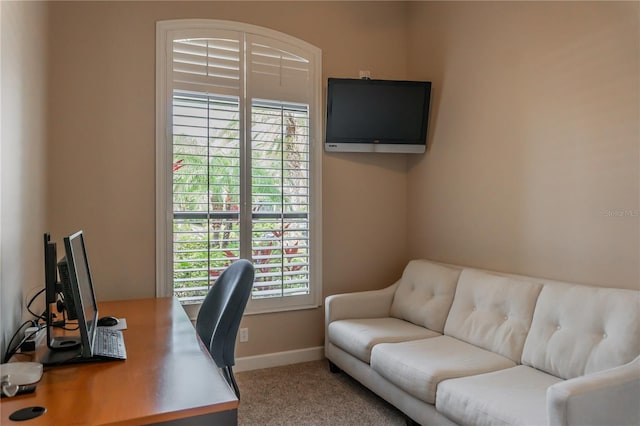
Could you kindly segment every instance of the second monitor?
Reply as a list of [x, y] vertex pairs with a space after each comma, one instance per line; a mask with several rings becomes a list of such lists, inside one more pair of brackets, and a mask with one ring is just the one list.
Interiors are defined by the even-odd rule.
[[49, 351], [42, 363], [47, 364], [56, 364], [115, 359], [126, 359], [126, 351], [122, 331], [98, 327], [98, 311], [84, 238], [83, 232], [79, 231], [69, 236], [64, 238], [66, 264], [68, 268], [68, 276], [61, 275], [63, 281], [68, 280], [63, 286], [71, 289], [71, 296], [74, 302], [80, 336], [80, 345], [78, 349], [63, 352], [57, 351]]

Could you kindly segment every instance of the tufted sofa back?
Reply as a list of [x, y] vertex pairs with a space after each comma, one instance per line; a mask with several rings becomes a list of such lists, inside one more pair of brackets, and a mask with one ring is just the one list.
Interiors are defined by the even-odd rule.
[[427, 260], [412, 260], [406, 266], [395, 293], [390, 310], [391, 316], [411, 322], [442, 334], [444, 326], [456, 289], [456, 285], [460, 272], [460, 268], [444, 266]]
[[541, 284], [523, 279], [507, 276], [493, 274], [473, 269], [464, 269], [460, 276], [454, 301], [444, 328], [445, 334], [499, 354], [519, 363], [525, 341], [531, 322], [537, 298], [542, 287]]
[[631, 290], [616, 289], [559, 283], [544, 284], [537, 302], [530, 331], [526, 340], [522, 357], [522, 363], [564, 379], [568, 379], [622, 365], [631, 361], [640, 354], [640, 292]]

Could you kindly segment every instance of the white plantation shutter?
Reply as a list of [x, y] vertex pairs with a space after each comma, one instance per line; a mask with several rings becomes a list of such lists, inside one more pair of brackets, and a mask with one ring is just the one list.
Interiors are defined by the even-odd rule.
[[261, 101], [254, 101], [252, 105], [252, 147], [251, 151], [252, 177], [252, 235], [253, 259], [256, 269], [255, 292], [265, 297], [279, 297], [309, 294], [309, 271], [310, 183], [309, 174], [310, 168], [308, 136], [309, 125], [308, 110], [307, 106]]
[[222, 269], [227, 263], [216, 259], [239, 258], [240, 168], [239, 106], [237, 97], [226, 98], [204, 94], [197, 94], [173, 90], [173, 196], [173, 271], [174, 291], [177, 297], [184, 302], [200, 301]]
[[241, 80], [240, 39], [238, 34], [223, 32], [216, 38], [177, 39], [173, 41], [172, 57], [173, 67], [173, 85], [175, 89], [179, 89], [196, 92], [226, 94], [239, 96]]
[[258, 98], [269, 99], [284, 99], [293, 102], [309, 103], [313, 95], [313, 85], [311, 80], [313, 76], [310, 60], [304, 56], [304, 52], [300, 49], [283, 42], [250, 34], [247, 38], [248, 78], [252, 83], [252, 95]]
[[158, 118], [167, 117], [165, 138], [158, 137], [158, 168], [166, 171], [158, 173], [158, 207], [158, 238], [167, 240], [158, 249], [159, 278], [168, 276], [167, 282], [158, 284], [158, 295], [174, 294], [185, 303], [196, 303], [202, 300], [222, 270], [238, 258], [250, 259], [256, 267], [256, 278], [248, 311], [265, 311], [318, 306], [320, 299], [320, 157], [320, 53], [318, 49], [283, 34], [249, 25], [217, 21], [186, 20], [158, 23]]

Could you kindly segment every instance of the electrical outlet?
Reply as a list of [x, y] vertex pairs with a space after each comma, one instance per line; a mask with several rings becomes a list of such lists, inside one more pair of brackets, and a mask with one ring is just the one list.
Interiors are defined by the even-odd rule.
[[359, 73], [359, 78], [362, 79], [370, 79], [370, 71], [366, 70], [360, 70]]
[[248, 328], [241, 328], [240, 331], [240, 341], [241, 343], [248, 342], [249, 338]]

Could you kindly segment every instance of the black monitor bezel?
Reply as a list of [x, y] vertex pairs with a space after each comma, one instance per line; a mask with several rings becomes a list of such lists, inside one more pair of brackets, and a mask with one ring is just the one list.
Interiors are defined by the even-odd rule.
[[[347, 152], [386, 152], [409, 153], [423, 153], [426, 149], [431, 98], [431, 81], [385, 80], [358, 79], [340, 78], [329, 78], [327, 85], [327, 95], [325, 133], [325, 147], [326, 151]], [[332, 106], [337, 97], [336, 89], [340, 87], [351, 87], [370, 88], [374, 91], [376, 87], [397, 87], [410, 88], [415, 91], [423, 93], [423, 102], [420, 113], [414, 115], [420, 118], [420, 135], [416, 138], [395, 137], [379, 138], [369, 135], [361, 137], [349, 137], [335, 133], [333, 126], [334, 112]]]

